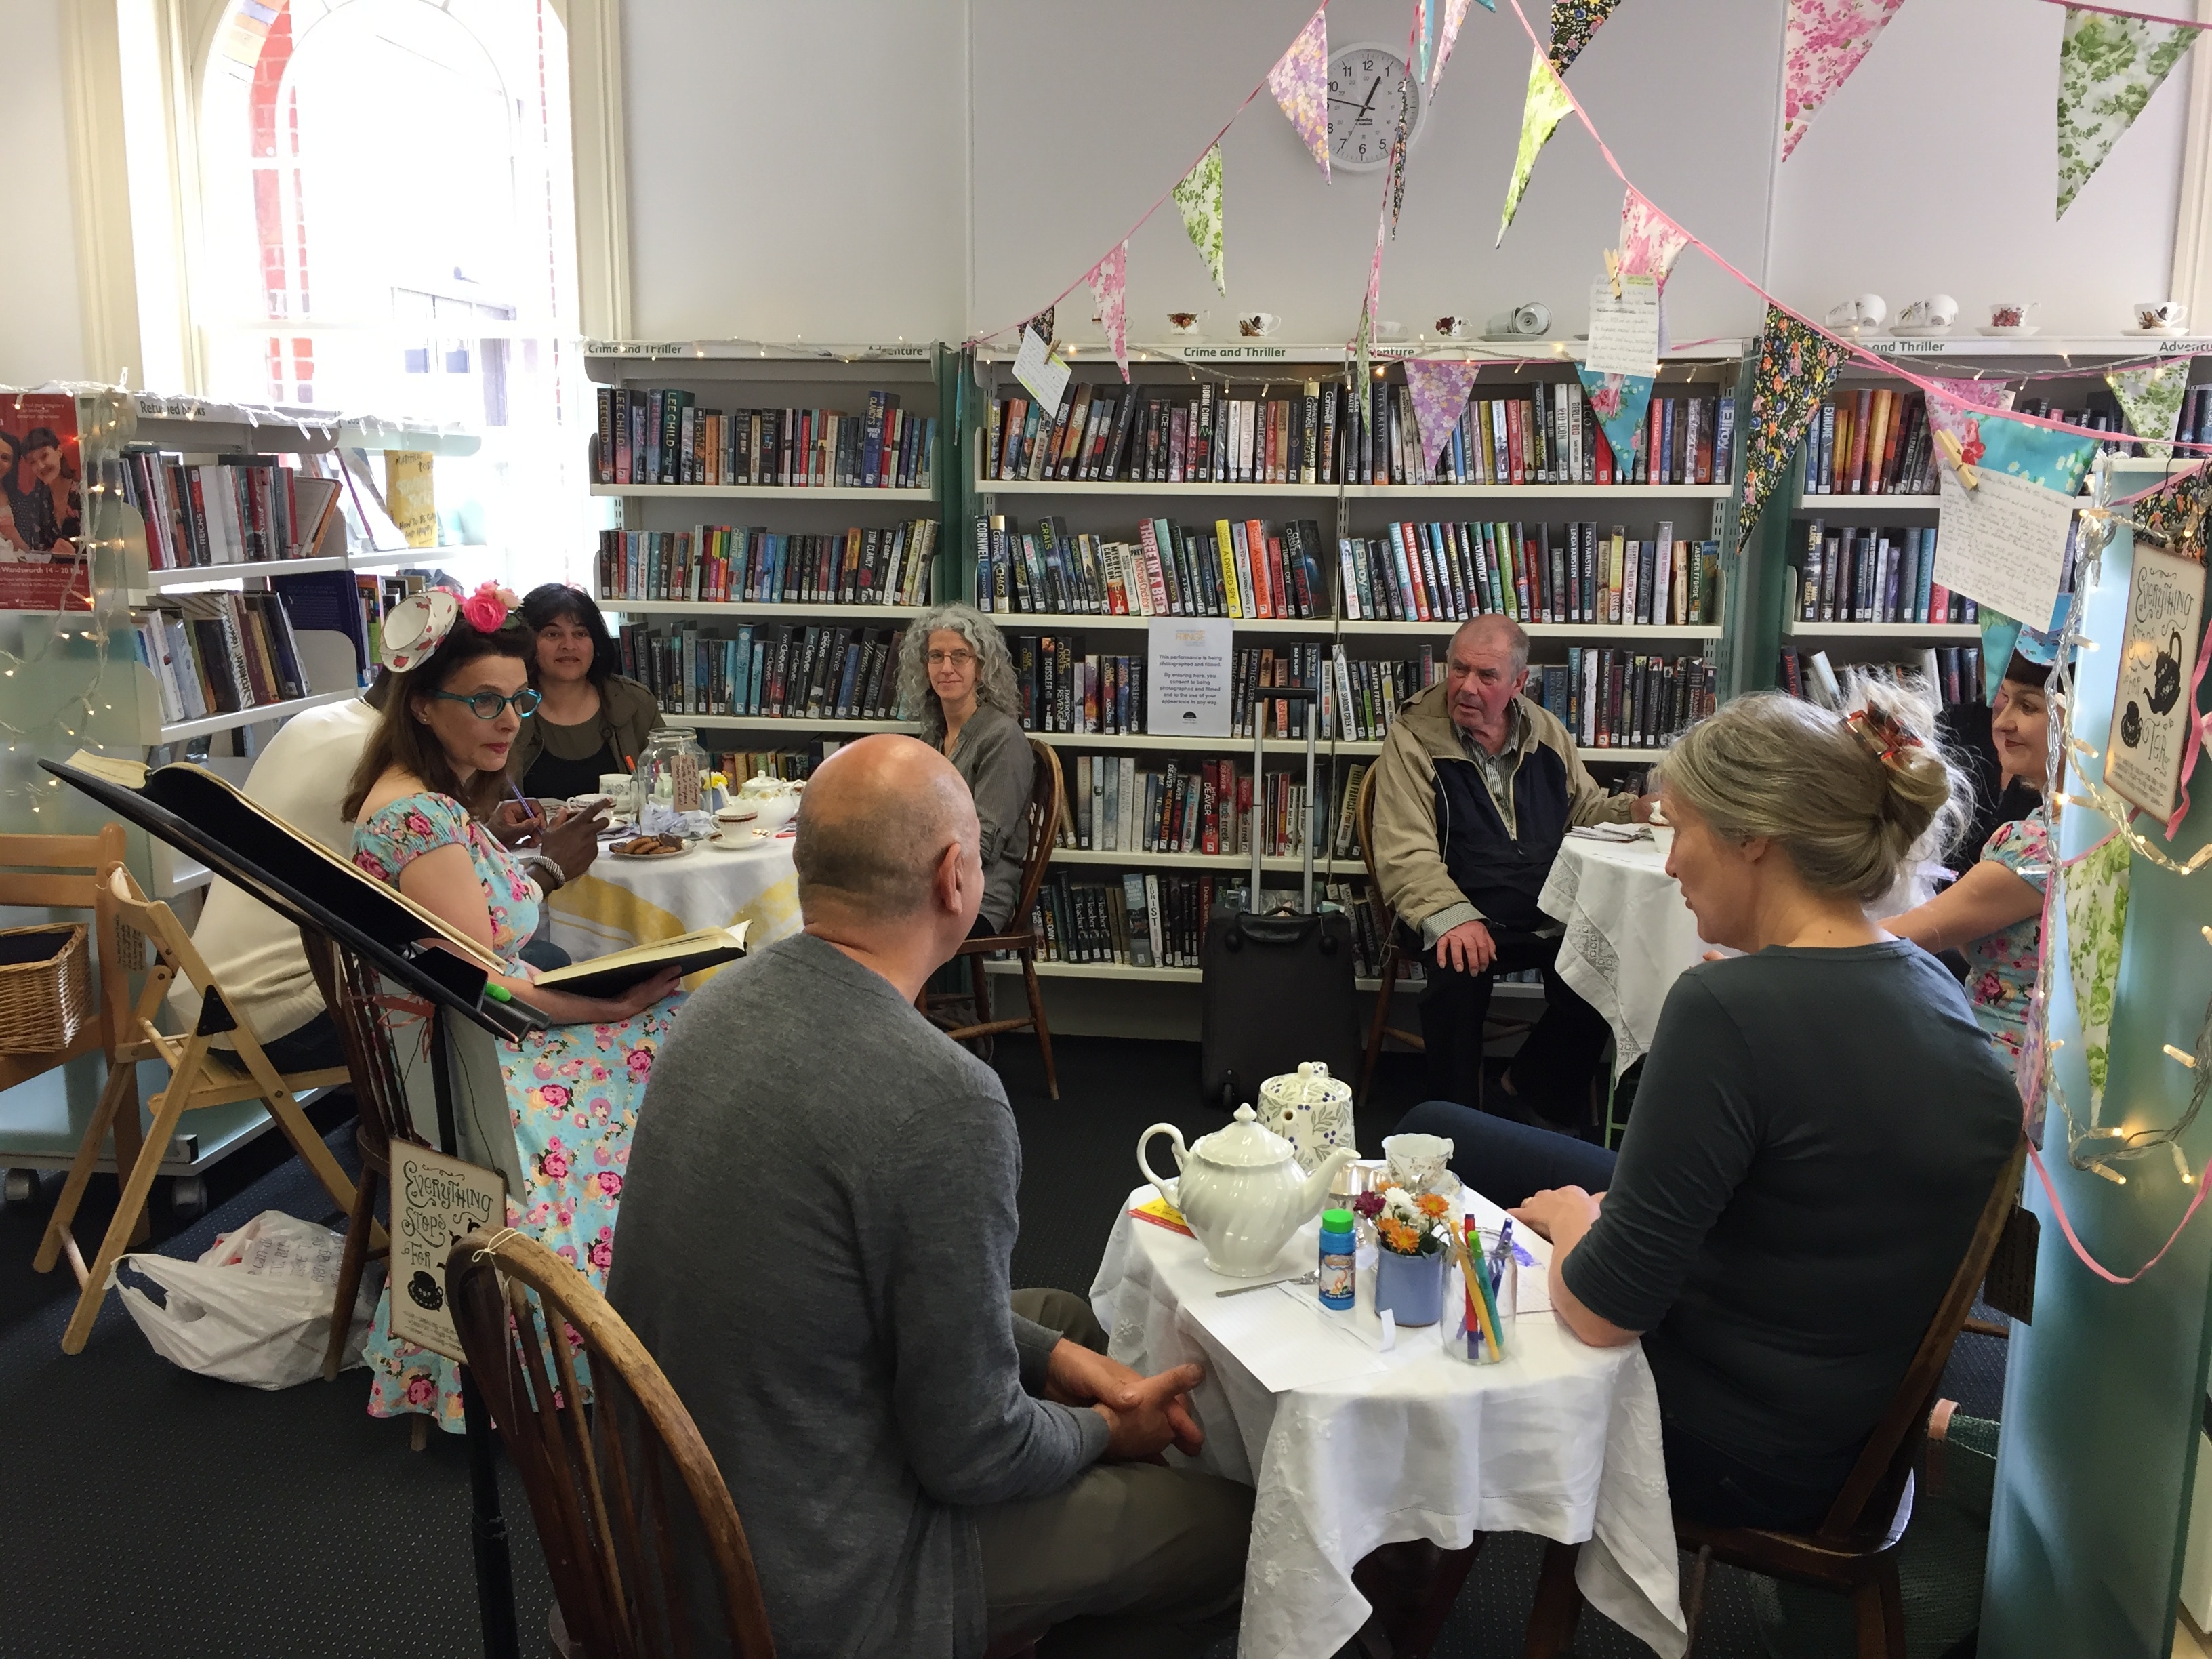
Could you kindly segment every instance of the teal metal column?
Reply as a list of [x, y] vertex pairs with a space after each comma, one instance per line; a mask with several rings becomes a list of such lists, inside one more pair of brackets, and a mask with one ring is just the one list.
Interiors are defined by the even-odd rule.
[[939, 555], [934, 593], [973, 603], [975, 489], [973, 351], [964, 346], [957, 349], [940, 345], [937, 352], [937, 374], [940, 403], [939, 500], [940, 504]]
[[[2033, 1325], [2014, 1324], [2010, 1341], [1979, 1650], [1984, 1659], [2166, 1659], [2172, 1644], [2188, 1504], [2205, 1404], [2208, 1285], [2212, 1285], [2212, 1220], [2197, 1215], [2164, 1259], [2132, 1285], [2114, 1285], [2093, 1274], [2069, 1247], [2050, 1202], [2031, 1168], [2025, 1201], [2042, 1224]], [[2111, 1040], [2103, 1122], [2156, 1132], [2186, 1112], [2197, 1074], [2163, 1053], [2166, 1043], [2191, 1053], [2212, 988], [2212, 948], [2197, 930], [2212, 920], [2212, 866], [2188, 878], [2136, 855]], [[2195, 1195], [2165, 1152], [2124, 1164], [2124, 1186], [2068, 1165], [2064, 1121], [2054, 1104], [2045, 1129], [2043, 1162], [2082, 1243], [2108, 1269], [2131, 1275], [2164, 1243]], [[2123, 529], [2105, 554], [2100, 580], [2087, 601], [2084, 629], [2101, 648], [2084, 654], [2079, 678], [2075, 736], [2101, 757], [2113, 702], [2134, 546]], [[2077, 1118], [2087, 1123], [2089, 1087], [2063, 938], [2051, 998], [2050, 1030], [2063, 1042], [2054, 1069]], [[2078, 855], [2112, 829], [2094, 811], [2069, 807], [2059, 825], [2060, 855]], [[2212, 810], [2200, 800], [2170, 847], [2146, 819], [2137, 827], [2178, 860], [2205, 843]], [[2212, 1152], [2212, 1116], [2194, 1124], [2180, 1145], [2199, 1184]]]

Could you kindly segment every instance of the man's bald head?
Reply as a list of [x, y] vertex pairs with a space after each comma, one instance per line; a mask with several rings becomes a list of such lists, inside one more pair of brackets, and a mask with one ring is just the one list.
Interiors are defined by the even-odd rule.
[[842, 747], [811, 775], [801, 799], [794, 855], [802, 914], [811, 921], [823, 908], [860, 919], [886, 921], [913, 916], [928, 907], [933, 878], [948, 848], [957, 842], [973, 857], [980, 842], [979, 826], [968, 785], [947, 759], [926, 743], [902, 735], [876, 734]]

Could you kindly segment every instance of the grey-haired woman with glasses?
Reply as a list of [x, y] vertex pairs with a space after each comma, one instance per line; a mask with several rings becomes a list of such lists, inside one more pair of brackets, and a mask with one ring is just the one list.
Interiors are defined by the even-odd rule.
[[915, 621], [904, 635], [900, 659], [901, 702], [921, 721], [921, 737], [940, 749], [969, 784], [980, 823], [985, 891], [972, 936], [993, 935], [1013, 922], [1027, 848], [1027, 814], [1036, 761], [1018, 720], [1020, 702], [1011, 659], [1001, 635], [988, 618], [970, 606], [957, 604], [936, 606]]

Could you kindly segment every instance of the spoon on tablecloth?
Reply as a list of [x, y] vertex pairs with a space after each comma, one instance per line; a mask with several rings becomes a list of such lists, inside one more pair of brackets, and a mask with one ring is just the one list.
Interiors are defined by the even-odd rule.
[[1260, 1281], [1217, 1291], [1217, 1297], [1231, 1297], [1279, 1285], [1305, 1285], [1317, 1283], [1319, 1277], [1318, 1268], [1297, 1275]]

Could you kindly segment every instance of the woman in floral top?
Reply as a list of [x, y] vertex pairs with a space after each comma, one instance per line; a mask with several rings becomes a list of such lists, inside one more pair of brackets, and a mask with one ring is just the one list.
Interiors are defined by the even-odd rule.
[[[1977, 1019], [2014, 1060], [2024, 1043], [2024, 1021], [2039, 965], [2041, 921], [2049, 855], [2045, 826], [2039, 815], [1999, 825], [1989, 836], [1973, 867], [1934, 900], [1886, 923], [1890, 931], [1935, 951], [1954, 947], [1963, 952], [1969, 968], [1965, 987]], [[1992, 710], [1991, 733], [2002, 769], [2000, 792], [2021, 782], [2040, 793], [2047, 787], [2049, 719], [2046, 683], [2050, 669], [2015, 653], [2008, 664]]]
[[[615, 998], [592, 998], [537, 988], [518, 953], [538, 927], [541, 892], [481, 822], [502, 790], [507, 753], [536, 697], [528, 686], [529, 635], [505, 621], [497, 601], [477, 597], [427, 659], [396, 676], [381, 720], [353, 778], [343, 813], [355, 823], [354, 862], [500, 956], [508, 970], [492, 980], [556, 1024], [498, 1048], [524, 1186], [508, 1195], [507, 1221], [549, 1245], [603, 1290], [632, 1133], [653, 1057], [681, 1000], [672, 969]], [[370, 1414], [427, 1413], [449, 1431], [461, 1431], [460, 1405], [451, 1363], [391, 1334], [388, 1289], [378, 1309], [365, 1354], [374, 1371]]]

